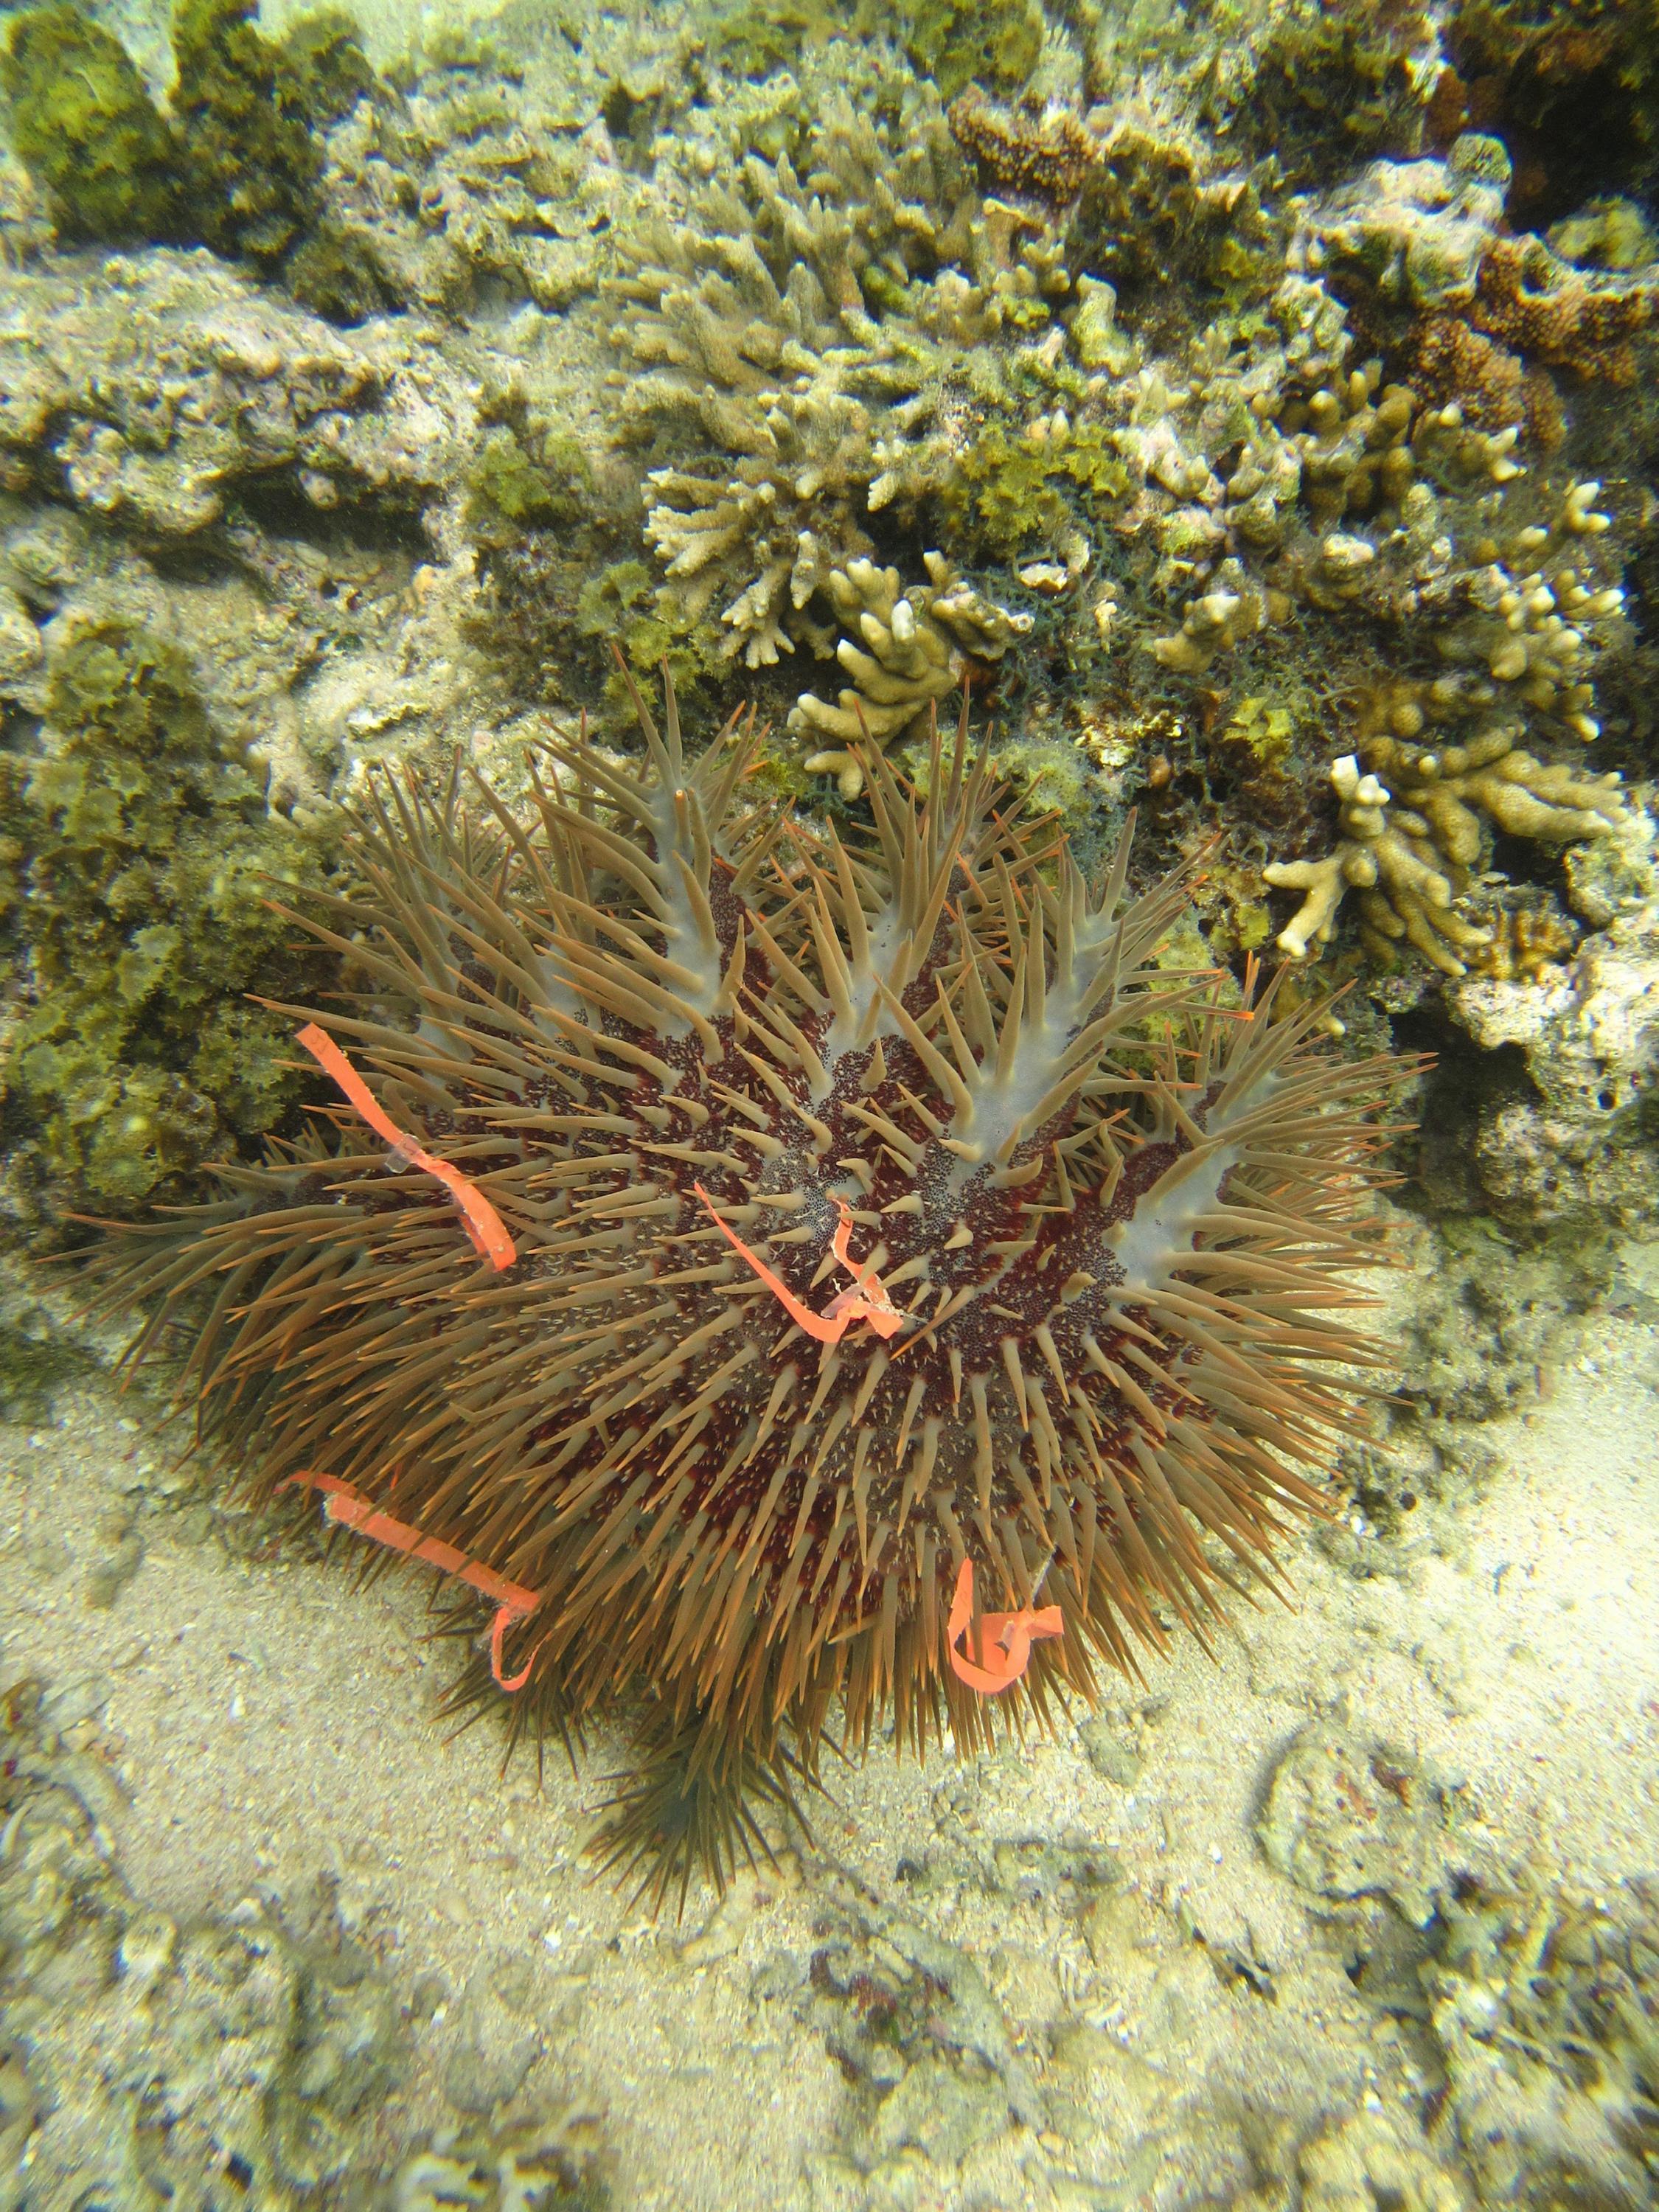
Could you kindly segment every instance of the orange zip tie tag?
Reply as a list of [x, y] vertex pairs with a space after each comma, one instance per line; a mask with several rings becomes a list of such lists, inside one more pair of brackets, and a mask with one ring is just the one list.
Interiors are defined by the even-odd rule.
[[448, 1162], [426, 1152], [411, 1136], [398, 1128], [380, 1105], [340, 1048], [318, 1024], [309, 1024], [298, 1032], [297, 1041], [330, 1076], [369, 1127], [386, 1142], [399, 1159], [438, 1180], [456, 1200], [466, 1232], [477, 1250], [498, 1272], [512, 1267], [517, 1257], [514, 1244], [502, 1221], [475, 1182]]
[[971, 1561], [964, 1559], [959, 1570], [947, 1626], [947, 1654], [951, 1668], [958, 1679], [981, 1696], [994, 1696], [1007, 1689], [1025, 1673], [1033, 1641], [1062, 1637], [1064, 1631], [1063, 1617], [1059, 1606], [981, 1615], [981, 1653], [977, 1662], [957, 1648], [970, 1626], [973, 1612], [974, 1571]]
[[503, 1638], [508, 1628], [536, 1611], [541, 1595], [511, 1583], [456, 1548], [382, 1512], [341, 1478], [308, 1470], [284, 1479], [277, 1489], [296, 1485], [321, 1492], [325, 1518], [410, 1557], [434, 1565], [495, 1601], [497, 1607], [489, 1638], [492, 1679], [505, 1691], [517, 1691], [529, 1678], [531, 1660], [514, 1678], [503, 1676]]
[[904, 1326], [907, 1316], [894, 1306], [874, 1270], [866, 1263], [854, 1263], [850, 1255], [851, 1211], [844, 1200], [835, 1197], [841, 1218], [831, 1240], [832, 1255], [854, 1277], [853, 1286], [838, 1293], [823, 1315], [816, 1314], [794, 1297], [785, 1284], [739, 1239], [719, 1213], [701, 1182], [694, 1183], [696, 1194], [723, 1235], [803, 1331], [823, 1345], [836, 1345], [855, 1322], [865, 1321], [879, 1338], [891, 1338]]

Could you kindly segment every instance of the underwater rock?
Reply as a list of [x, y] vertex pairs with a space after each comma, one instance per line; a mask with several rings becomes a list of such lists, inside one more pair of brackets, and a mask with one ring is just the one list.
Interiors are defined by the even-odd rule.
[[390, 322], [346, 336], [204, 253], [153, 251], [139, 256], [0, 269], [0, 465], [9, 489], [44, 489], [137, 534], [189, 538], [220, 520], [240, 489], [269, 484], [323, 514], [359, 505], [386, 514], [415, 513], [441, 495], [459, 471], [473, 419], [465, 386], [405, 324]]
[[1646, 812], [1634, 812], [1612, 836], [1603, 863], [1578, 862], [1568, 877], [1574, 903], [1606, 919], [1547, 983], [1472, 977], [1454, 985], [1446, 994], [1452, 1015], [1482, 1048], [1519, 1046], [1530, 1082], [1527, 1096], [1505, 1099], [1483, 1112], [1472, 1146], [1480, 1188], [1498, 1218], [1522, 1226], [1614, 1221], [1633, 1224], [1654, 1218], [1659, 1165], [1654, 1149], [1653, 1099], [1659, 1091], [1659, 872], [1654, 865], [1654, 824]]
[[1450, 1876], [1452, 1830], [1456, 1816], [1456, 1788], [1433, 1775], [1407, 1753], [1388, 1747], [1329, 1723], [1313, 1723], [1297, 1737], [1275, 1766], [1257, 1833], [1268, 1862], [1300, 1887], [1332, 1903], [1345, 1904], [1369, 1896], [1386, 1896], [1413, 1925], [1429, 1922]]
[[38, 2102], [29, 2154], [33, 2187], [102, 2188], [111, 2203], [208, 2203], [211, 2178], [235, 2170], [277, 2212], [364, 2166], [374, 2114], [404, 2069], [405, 2039], [395, 1998], [369, 1953], [345, 1933], [325, 1886], [308, 1912], [291, 1917], [264, 1899], [180, 1922], [142, 1903], [128, 1887], [118, 1863], [114, 1831], [124, 1802], [100, 1748], [69, 1749], [71, 1707], [25, 1680], [0, 1697], [1, 1796], [9, 1844], [0, 1870], [0, 2029], [22, 2048]]

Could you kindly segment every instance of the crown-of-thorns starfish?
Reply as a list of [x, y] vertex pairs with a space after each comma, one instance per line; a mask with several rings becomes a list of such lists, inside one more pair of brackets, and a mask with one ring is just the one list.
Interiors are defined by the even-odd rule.
[[663, 1890], [702, 1863], [719, 1880], [836, 1733], [856, 1748], [887, 1712], [918, 1750], [945, 1731], [964, 1748], [1164, 1640], [1164, 1609], [1203, 1637], [1221, 1588], [1272, 1582], [1271, 1547], [1327, 1462], [1368, 1348], [1341, 1317], [1377, 1247], [1367, 1188], [1377, 1109], [1404, 1064], [1338, 1060], [1310, 1042], [1316, 1014], [1228, 1003], [1225, 981], [1158, 964], [1188, 894], [1179, 873], [1132, 898], [1127, 842], [1091, 888], [1052, 824], [997, 811], [986, 755], [935, 741], [921, 793], [869, 753], [865, 830], [821, 833], [740, 804], [755, 733], [732, 724], [699, 759], [687, 757], [671, 687], [662, 729], [636, 698], [644, 760], [627, 765], [581, 739], [554, 746], [520, 810], [479, 781], [381, 790], [361, 824], [357, 887], [313, 926], [349, 960], [360, 994], [331, 1011], [285, 1010], [343, 1039], [395, 1143], [342, 1103], [322, 1131], [257, 1166], [226, 1166], [219, 1200], [128, 1236], [112, 1259], [115, 1292], [151, 1305], [139, 1352], [179, 1334], [205, 1442], [261, 1498], [321, 1469], [369, 1515], [463, 1559], [480, 1590], [534, 1595], [534, 1611], [501, 1609], [460, 1693], [489, 1700], [514, 1680], [513, 1728], [565, 1731], [633, 1698], [643, 1765], [616, 1801], [605, 1848]]

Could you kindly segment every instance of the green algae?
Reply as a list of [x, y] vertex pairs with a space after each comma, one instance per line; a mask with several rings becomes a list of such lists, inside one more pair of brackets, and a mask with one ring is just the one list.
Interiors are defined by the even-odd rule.
[[1092, 422], [1062, 434], [1037, 437], [995, 420], [987, 422], [958, 457], [942, 497], [943, 508], [953, 535], [952, 551], [964, 546], [983, 555], [1011, 557], [1053, 544], [1129, 491], [1130, 474], [1105, 425]]
[[70, 237], [109, 240], [172, 239], [184, 225], [178, 143], [173, 129], [149, 96], [138, 71], [118, 39], [64, 0], [17, 17], [0, 64], [0, 80], [10, 103], [13, 145], [23, 164], [50, 189]]
[[364, 248], [328, 225], [322, 192], [322, 133], [376, 84], [349, 18], [333, 9], [301, 18], [283, 42], [270, 41], [256, 27], [254, 0], [177, 0], [171, 27], [177, 73], [169, 118], [154, 104], [121, 43], [67, 0], [18, 17], [0, 69], [11, 107], [14, 142], [21, 159], [50, 189], [67, 234], [82, 240], [206, 245], [227, 258], [249, 260], [264, 275], [284, 270], [301, 301], [337, 321], [356, 321], [384, 303], [381, 276]]
[[1031, 76], [1042, 55], [1045, 21], [1034, 0], [1013, 0], [1012, 5], [999, 5], [996, 0], [911, 0], [898, 11], [894, 33], [917, 71], [933, 78], [944, 100], [951, 100], [971, 82], [1000, 95], [1017, 93]]
[[202, 241], [228, 258], [246, 256], [265, 266], [278, 264], [319, 218], [322, 154], [312, 134], [312, 114], [300, 74], [281, 48], [265, 39], [255, 26], [253, 0], [179, 0], [173, 16], [173, 40], [178, 74], [173, 103], [187, 151]]
[[8, 757], [0, 787], [10, 935], [25, 960], [30, 1001], [12, 1034], [3, 1076], [6, 1121], [39, 1178], [83, 1200], [120, 1210], [184, 1185], [202, 1164], [277, 1127], [301, 1094], [289, 1020], [249, 1001], [249, 993], [303, 1000], [323, 986], [326, 957], [292, 944], [295, 928], [268, 903], [318, 883], [324, 861], [319, 839], [266, 812], [260, 786], [246, 764], [222, 744], [198, 696], [182, 655], [147, 634], [107, 621], [82, 629], [62, 651], [50, 677], [46, 721], [56, 744], [38, 758]]

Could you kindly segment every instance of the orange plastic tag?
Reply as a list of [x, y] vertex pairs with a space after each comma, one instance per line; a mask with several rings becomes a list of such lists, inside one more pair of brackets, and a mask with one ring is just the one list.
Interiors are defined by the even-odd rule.
[[405, 1163], [437, 1179], [457, 1201], [466, 1232], [477, 1250], [498, 1272], [513, 1266], [517, 1256], [514, 1244], [500, 1217], [476, 1184], [453, 1164], [422, 1150], [415, 1139], [390, 1120], [337, 1044], [317, 1024], [308, 1024], [298, 1032], [298, 1042], [328, 1073], [363, 1120]]
[[453, 1547], [382, 1512], [349, 1484], [333, 1475], [308, 1470], [285, 1479], [277, 1488], [297, 1485], [322, 1492], [326, 1519], [452, 1575], [495, 1601], [497, 1607], [490, 1638], [491, 1673], [499, 1687], [510, 1692], [521, 1688], [530, 1674], [530, 1660], [518, 1675], [508, 1679], [502, 1674], [504, 1636], [509, 1627], [537, 1610], [540, 1595], [513, 1583]]
[[964, 1559], [959, 1570], [947, 1626], [947, 1652], [951, 1668], [958, 1679], [981, 1696], [997, 1696], [1024, 1674], [1033, 1641], [1061, 1637], [1064, 1632], [1063, 1618], [1059, 1606], [981, 1615], [981, 1648], [978, 1661], [957, 1648], [969, 1627], [973, 1613], [974, 1569], [970, 1561]]
[[739, 1239], [719, 1213], [701, 1182], [694, 1184], [696, 1194], [724, 1236], [804, 1332], [824, 1345], [836, 1344], [855, 1322], [866, 1321], [878, 1336], [890, 1339], [904, 1324], [906, 1316], [895, 1307], [872, 1267], [854, 1263], [850, 1257], [851, 1210], [842, 1198], [834, 1198], [841, 1217], [830, 1243], [834, 1257], [854, 1276], [854, 1286], [837, 1294], [823, 1315], [816, 1314], [794, 1297], [785, 1284]]

